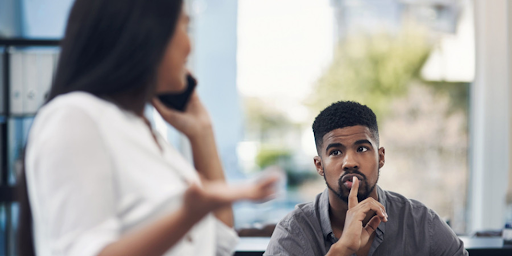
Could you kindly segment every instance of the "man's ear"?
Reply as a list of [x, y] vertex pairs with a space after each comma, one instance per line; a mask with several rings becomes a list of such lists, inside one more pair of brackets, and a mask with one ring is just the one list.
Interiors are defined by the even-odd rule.
[[385, 149], [386, 148], [382, 147], [381, 148], [380, 147], [378, 151], [379, 157], [379, 169], [383, 167], [385, 163]]
[[319, 156], [315, 156], [314, 158], [314, 162], [317, 172], [320, 176], [324, 176], [324, 172], [322, 164], [321, 159]]

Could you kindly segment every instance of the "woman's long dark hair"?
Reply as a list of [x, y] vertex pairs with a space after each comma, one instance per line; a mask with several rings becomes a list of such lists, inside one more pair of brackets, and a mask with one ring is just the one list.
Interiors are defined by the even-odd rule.
[[[154, 85], [157, 67], [161, 61], [168, 44], [175, 30], [183, 5], [182, 0], [76, 0], [70, 12], [64, 37], [61, 43], [61, 51], [55, 78], [48, 96], [47, 103], [62, 94], [75, 91], [87, 92], [97, 96], [114, 98], [118, 96], [128, 97], [128, 101], [118, 101], [119, 106], [131, 110], [142, 110], [145, 104], [154, 91]], [[18, 198], [20, 205], [19, 227], [17, 237], [18, 243], [18, 254], [25, 256], [35, 255], [32, 226], [32, 217], [27, 188], [27, 183], [23, 164], [19, 182]]]

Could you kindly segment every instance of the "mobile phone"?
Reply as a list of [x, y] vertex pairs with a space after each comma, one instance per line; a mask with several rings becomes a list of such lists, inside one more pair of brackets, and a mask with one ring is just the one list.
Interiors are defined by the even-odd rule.
[[186, 87], [185, 91], [178, 93], [167, 93], [158, 95], [159, 100], [165, 105], [170, 108], [183, 112], [186, 110], [187, 105], [194, 90], [197, 84], [196, 79], [191, 75], [187, 73], [186, 82]]

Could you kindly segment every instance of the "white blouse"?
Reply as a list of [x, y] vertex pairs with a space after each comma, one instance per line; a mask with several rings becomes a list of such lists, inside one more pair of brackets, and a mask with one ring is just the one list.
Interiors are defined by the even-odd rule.
[[[157, 139], [162, 148], [162, 153], [143, 119], [111, 103], [84, 92], [73, 92], [58, 97], [40, 109], [29, 134], [26, 156], [26, 172], [30, 202], [32, 208], [35, 246], [37, 255], [42, 256], [90, 256], [98, 254], [105, 246], [117, 240], [124, 234], [142, 227], [178, 209], [182, 203], [182, 196], [187, 186], [185, 180], [198, 181], [197, 172], [181, 155], [158, 134]], [[231, 255], [238, 240], [236, 233], [210, 214], [200, 222], [178, 243], [164, 255], [176, 255]]]

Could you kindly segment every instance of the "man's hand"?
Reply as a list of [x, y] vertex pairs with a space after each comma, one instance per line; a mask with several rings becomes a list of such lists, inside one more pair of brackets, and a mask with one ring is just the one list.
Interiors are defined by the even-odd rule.
[[[371, 236], [381, 222], [382, 221], [387, 222], [387, 215], [384, 206], [374, 199], [370, 197], [359, 203], [357, 197], [358, 190], [360, 181], [354, 176], [352, 187], [348, 199], [348, 210], [346, 214], [345, 224], [341, 238], [333, 247], [334, 247], [345, 255], [350, 255], [356, 253], [359, 249], [363, 247], [368, 243]], [[363, 221], [367, 215], [371, 211], [375, 212], [375, 216], [372, 217], [365, 227], [363, 227]]]

